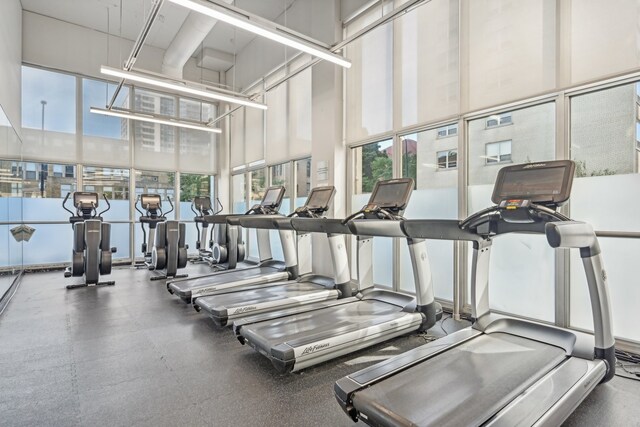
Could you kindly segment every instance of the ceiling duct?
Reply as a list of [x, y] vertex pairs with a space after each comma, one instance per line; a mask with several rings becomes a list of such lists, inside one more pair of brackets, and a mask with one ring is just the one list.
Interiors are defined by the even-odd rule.
[[[200, 46], [202, 42], [216, 24], [218, 20], [202, 14], [191, 11], [183, 23], [180, 29], [165, 52], [162, 67], [162, 74], [175, 78], [182, 78], [184, 65], [193, 54]], [[229, 4], [233, 3], [233, 0], [224, 0], [225, 3]]]

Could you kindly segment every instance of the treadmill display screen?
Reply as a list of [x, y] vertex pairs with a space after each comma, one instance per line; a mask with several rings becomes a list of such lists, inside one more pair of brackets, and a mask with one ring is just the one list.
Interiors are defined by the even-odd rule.
[[502, 169], [498, 176], [492, 199], [493, 203], [499, 203], [504, 200], [511, 199], [524, 199], [539, 203], [546, 202], [561, 203], [569, 199], [574, 167], [573, 163], [569, 161], [551, 161], [545, 163], [511, 166]]
[[281, 199], [280, 194], [283, 188], [279, 187], [277, 188], [269, 188], [266, 192], [261, 203], [262, 206], [278, 206]]
[[404, 208], [408, 202], [409, 196], [413, 187], [413, 181], [383, 181], [378, 183], [368, 203], [377, 205], [382, 208], [389, 207]]
[[326, 188], [313, 189], [310, 194], [308, 199], [305, 204], [306, 207], [310, 209], [321, 209], [326, 210], [330, 204], [334, 191], [333, 187]]

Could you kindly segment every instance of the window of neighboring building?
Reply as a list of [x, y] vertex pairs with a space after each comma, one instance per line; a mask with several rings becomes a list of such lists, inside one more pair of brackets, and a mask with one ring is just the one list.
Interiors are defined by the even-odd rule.
[[444, 138], [449, 136], [453, 136], [457, 135], [458, 131], [458, 125], [456, 124], [452, 124], [454, 125], [445, 126], [437, 129], [437, 138]]
[[442, 151], [437, 152], [437, 159], [438, 169], [451, 169], [457, 167], [457, 150], [448, 150]]
[[486, 120], [486, 128], [490, 128], [510, 124], [512, 124], [512, 117], [510, 112], [506, 113], [501, 113], [503, 114], [489, 116]]
[[504, 141], [486, 144], [485, 149], [485, 158], [486, 164], [493, 164], [507, 162], [511, 162], [511, 140], [507, 140], [509, 141]]

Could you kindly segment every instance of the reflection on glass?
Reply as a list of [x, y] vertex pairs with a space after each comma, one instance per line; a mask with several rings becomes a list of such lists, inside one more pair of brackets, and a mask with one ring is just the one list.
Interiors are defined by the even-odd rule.
[[373, 189], [376, 182], [380, 180], [391, 179], [393, 174], [392, 161], [392, 140], [386, 140], [384, 141], [367, 144], [353, 149], [354, 169], [354, 194], [370, 193]]

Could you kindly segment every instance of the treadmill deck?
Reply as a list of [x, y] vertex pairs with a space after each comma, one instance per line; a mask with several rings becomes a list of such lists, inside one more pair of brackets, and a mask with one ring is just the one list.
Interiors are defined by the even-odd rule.
[[[478, 426], [488, 421], [491, 417], [552, 369], [567, 359], [565, 351], [555, 346], [504, 333], [484, 334], [388, 378], [381, 382], [354, 393], [352, 400], [362, 419], [377, 425], [399, 424], [404, 425], [437, 426]], [[446, 385], [444, 389], [435, 385]]]

